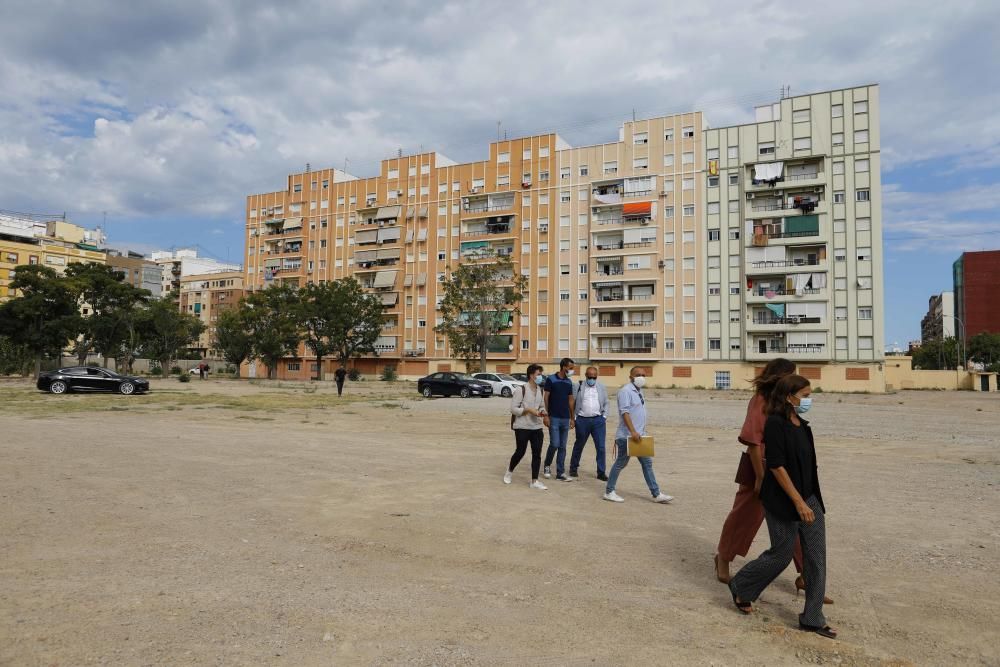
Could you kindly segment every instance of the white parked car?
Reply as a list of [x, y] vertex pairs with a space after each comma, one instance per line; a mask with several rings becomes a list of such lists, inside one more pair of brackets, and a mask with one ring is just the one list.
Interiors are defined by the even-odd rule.
[[475, 373], [472, 377], [489, 383], [493, 388], [494, 395], [499, 395], [506, 398], [511, 397], [515, 388], [523, 387], [526, 383], [519, 380], [507, 374], [497, 373]]

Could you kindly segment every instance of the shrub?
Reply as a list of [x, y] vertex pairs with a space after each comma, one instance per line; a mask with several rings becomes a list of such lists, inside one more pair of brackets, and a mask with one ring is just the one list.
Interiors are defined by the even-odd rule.
[[361, 379], [361, 375], [357, 368], [353, 367], [349, 369], [347, 374], [348, 378], [352, 381], [357, 381]]
[[154, 366], [150, 371], [150, 374], [154, 376], [162, 376], [163, 374], [162, 368], [158, 366]]
[[178, 366], [172, 366], [170, 370], [170, 373], [174, 375], [181, 374], [183, 373], [182, 369]]
[[190, 374], [186, 373], [181, 373], [183, 374], [178, 375], [178, 381], [184, 383], [190, 382], [191, 380]]
[[386, 366], [383, 370], [381, 377], [382, 381], [390, 382], [394, 381], [398, 379], [398, 374], [396, 370], [395, 366]]

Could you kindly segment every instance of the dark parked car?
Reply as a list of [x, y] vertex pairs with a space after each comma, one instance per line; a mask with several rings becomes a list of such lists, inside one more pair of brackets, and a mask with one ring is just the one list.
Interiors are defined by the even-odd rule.
[[515, 372], [510, 374], [513, 378], [517, 380], [525, 383], [528, 381], [528, 377], [526, 373]]
[[63, 394], [70, 391], [89, 392], [103, 391], [120, 393], [126, 395], [137, 393], [143, 393], [149, 391], [149, 384], [148, 380], [131, 376], [125, 376], [109, 370], [93, 367], [77, 366], [60, 369], [55, 371], [41, 373], [37, 382], [38, 389], [56, 394]]
[[489, 397], [493, 395], [493, 389], [490, 383], [476, 379], [467, 374], [454, 372], [437, 372], [418, 380], [418, 390], [423, 396], [428, 397], [434, 395], [451, 396], [456, 394], [464, 398], [472, 396]]

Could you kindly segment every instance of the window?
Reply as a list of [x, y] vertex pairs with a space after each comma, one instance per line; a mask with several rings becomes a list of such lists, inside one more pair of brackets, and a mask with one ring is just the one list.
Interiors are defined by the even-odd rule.
[[738, 146], [730, 146], [727, 150], [727, 155], [729, 159], [734, 160], [738, 159]]
[[695, 323], [695, 312], [691, 310], [685, 310], [682, 314], [682, 322], [686, 324]]
[[322, 183], [322, 188], [324, 189], [328, 189], [329, 185], [329, 180], [323, 180]]
[[869, 159], [855, 159], [855, 173], [864, 173], [869, 171], [870, 162]]
[[832, 171], [833, 175], [841, 175], [845, 173], [845, 165], [843, 160], [839, 160], [832, 163]]
[[452, 186], [452, 192], [459, 192], [461, 188], [460, 183], [460, 181], [453, 181]]
[[859, 247], [857, 251], [857, 257], [858, 261], [871, 261], [871, 247]]
[[571, 196], [569, 191], [560, 191], [560, 202], [567, 203], [571, 201]]
[[867, 113], [868, 109], [868, 101], [856, 101], [853, 105], [853, 110], [855, 114]]
[[721, 295], [721, 287], [719, 283], [710, 283], [708, 286], [708, 295]]
[[719, 176], [709, 176], [707, 179], [707, 187], [719, 187]]
[[529, 254], [531, 251], [531, 244], [529, 243], [522, 243], [522, 254]]
[[587, 250], [588, 248], [588, 239], [586, 237], [578, 239], [578, 248], [582, 250]]
[[869, 134], [868, 130], [856, 130], [854, 133], [854, 143], [868, 143], [869, 139]]
[[570, 271], [570, 269], [569, 265], [565, 264], [564, 265], [560, 265], [560, 274], [563, 275], [569, 275]]
[[733, 213], [738, 213], [739, 209], [739, 202], [736, 200], [731, 200], [728, 204], [728, 212]]
[[497, 159], [498, 163], [510, 163], [510, 152], [500, 152]]
[[561, 290], [560, 293], [560, 301], [569, 301], [570, 299], [570, 294], [568, 290]]
[[864, 218], [857, 218], [856, 223], [856, 231], [871, 231], [871, 219], [866, 217]]
[[[721, 350], [721, 339], [714, 338], [709, 340], [709, 350], [713, 351], [717, 351]], [[720, 373], [717, 370], [716, 374], [717, 378], [716, 383], [717, 388], [729, 388], [727, 387], [718, 387], [719, 382], [718, 377]], [[726, 379], [728, 385], [728, 372], [722, 372], [727, 376]]]
[[673, 298], [675, 295], [675, 285], [664, 285], [664, 296], [668, 298]]
[[[708, 241], [716, 241], [720, 240], [720, 229], [709, 229], [708, 232]], [[716, 212], [718, 212], [717, 208], [719, 204], [715, 204], [716, 208]], [[709, 213], [712, 212], [710, 207]], [[711, 203], [709, 206], [712, 207]]]
[[834, 257], [835, 261], [846, 261], [846, 249], [834, 249]]
[[685, 297], [691, 297], [695, 296], [695, 284], [684, 284], [682, 290], [682, 295]]
[[846, 199], [845, 198], [845, 191], [834, 191], [833, 202], [836, 204], [840, 204], [845, 203]]
[[673, 311], [669, 311], [664, 313], [664, 322], [667, 324], [674, 324], [675, 320], [675, 316]]
[[581, 165], [579, 168], [579, 175], [582, 176], [588, 176], [589, 174], [589, 169], [588, 165]]
[[286, 370], [291, 371], [300, 371], [300, 362], [287, 362], [286, 366]]
[[539, 181], [542, 182], [547, 182], [549, 179], [549, 171], [545, 170], [546, 171], [540, 171], [539, 174]]
[[808, 122], [810, 119], [810, 112], [807, 108], [806, 110], [802, 110], [794, 111], [792, 119], [793, 123], [804, 122]]
[[416, 188], [414, 187], [410, 187], [412, 188], [408, 188], [408, 196], [413, 198], [416, 194]]
[[671, 179], [665, 179], [663, 183], [663, 190], [664, 194], [668, 193], [673, 192], [674, 188], [674, 181]]
[[672, 129], [668, 129], [670, 130], [665, 130], [664, 136], [664, 140], [667, 141], [672, 141], [673, 139], [674, 134]]
[[736, 268], [740, 266], [741, 257], [738, 255], [730, 255], [728, 265], [733, 268]]
[[528, 350], [530, 347], [530, 341], [527, 339], [522, 339], [521, 342], [521, 349], [524, 350]]
[[[498, 175], [497, 180], [497, 186], [509, 186], [510, 182], [510, 175]], [[423, 190], [426, 190], [426, 187], [421, 187], [421, 195], [428, 194]]]
[[838, 220], [834, 220], [833, 225], [833, 230], [835, 233], [840, 232], [846, 232], [846, 221], [842, 219]]
[[539, 148], [539, 157], [541, 158], [545, 158], [549, 157], [549, 147], [545, 146]]
[[412, 177], [417, 175], [416, 174], [416, 167], [414, 166], [409, 166], [408, 169], [408, 176]]
[[833, 118], [843, 117], [843, 104], [836, 104], [831, 106], [831, 114]]
[[663, 165], [668, 167], [674, 165], [674, 154], [665, 154], [663, 157]]
[[741, 347], [739, 342], [731, 342], [730, 347], [731, 351], [739, 351]]
[[588, 342], [586, 338], [577, 338], [577, 349], [583, 351], [588, 350]]
[[[719, 202], [711, 202], [707, 204], [707, 214], [720, 214], [720, 206]], [[716, 181], [718, 180], [716, 177]]]
[[729, 288], [729, 295], [740, 295], [741, 292], [740, 283], [730, 283]]
[[293, 192], [299, 193], [302, 192], [302, 185], [300, 184], [295, 184], [293, 187]]
[[663, 268], [670, 271], [673, 271], [675, 267], [675, 260], [671, 258], [671, 259], [662, 260]]
[[793, 140], [793, 150], [807, 150], [811, 149], [811, 138], [798, 138]]
[[685, 352], [686, 351], [695, 351], [695, 340], [691, 338], [685, 338], [683, 342]]
[[740, 231], [737, 229], [731, 229], [728, 233], [729, 240], [739, 240], [740, 236]]
[[538, 249], [540, 253], [544, 253], [548, 252], [548, 243], [544, 242], [538, 244]]
[[715, 310], [710, 310], [708, 313], [708, 323], [721, 323], [721, 311]]
[[835, 278], [834, 283], [834, 288], [837, 290], [846, 290], [847, 288], [846, 278]]
[[695, 185], [693, 178], [684, 178], [682, 181], [682, 190], [693, 190]]
[[560, 179], [569, 179], [571, 175], [571, 171], [569, 167], [561, 167], [560, 170]]
[[559, 241], [560, 245], [560, 251], [569, 251], [570, 249], [570, 241], [567, 239], [563, 239]]
[[541, 340], [537, 342], [537, 349], [540, 351], [546, 351], [547, 349], [547, 341], [543, 340]]
[[694, 216], [695, 212], [694, 209], [695, 209], [694, 205], [685, 205], [682, 209], [682, 216], [687, 217]]
[[835, 342], [835, 348], [838, 350], [848, 350], [848, 341], [847, 337], [836, 337]]
[[584, 275], [588, 273], [588, 265], [586, 264], [579, 264], [579, 274]]
[[529, 148], [523, 150], [522, 155], [522, 159], [525, 160], [530, 160], [532, 156], [532, 150]]
[[682, 268], [686, 270], [693, 270], [695, 267], [695, 257], [687, 257], [682, 259]]
[[682, 164], [694, 164], [694, 152], [683, 152], [682, 155]]
[[617, 173], [617, 161], [610, 161], [608, 162], [604, 162], [603, 166], [604, 174], [610, 174]]
[[682, 138], [693, 138], [695, 135], [694, 126], [687, 126], [682, 128]]
[[695, 231], [683, 231], [682, 234], [682, 242], [693, 242], [695, 239]]
[[664, 207], [664, 215], [665, 219], [670, 219], [674, 218], [675, 214], [675, 210], [673, 206]]
[[738, 174], [734, 173], [729, 175], [728, 180], [729, 185], [738, 185], [739, 181], [739, 177]]
[[856, 202], [868, 202], [870, 199], [870, 191], [867, 189], [860, 189], [856, 191]]
[[759, 155], [769, 155], [775, 153], [775, 146], [774, 142], [763, 142], [758, 144], [758, 149]]
[[858, 308], [858, 320], [872, 320], [873, 316], [873, 309], [869, 307], [867, 308]]
[[559, 350], [562, 351], [568, 351], [569, 349], [569, 340], [567, 339], [560, 339], [559, 342]]
[[569, 315], [567, 314], [563, 314], [559, 316], [559, 324], [562, 325], [568, 325], [569, 323]]
[[721, 256], [709, 256], [707, 259], [707, 268], [711, 269], [716, 268], [721, 268]]
[[709, 160], [718, 159], [720, 155], [719, 149], [708, 149], [706, 153], [706, 158]]
[[847, 320], [848, 316], [848, 309], [845, 307], [836, 307], [834, 312], [835, 320], [842, 321]]
[[665, 232], [664, 235], [664, 240], [666, 244], [673, 244], [675, 236], [674, 232]]
[[873, 350], [873, 337], [858, 337], [858, 350]]
[[538, 203], [541, 204], [548, 204], [549, 202], [549, 195], [546, 193], [540, 193], [538, 197]]
[[648, 158], [644, 157], [639, 158], [633, 158], [633, 168], [641, 170], [648, 168]]

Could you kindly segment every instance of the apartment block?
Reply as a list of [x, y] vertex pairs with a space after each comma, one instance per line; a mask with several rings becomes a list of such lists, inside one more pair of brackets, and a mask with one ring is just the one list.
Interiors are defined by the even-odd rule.
[[222, 360], [222, 353], [214, 347], [215, 331], [215, 324], [220, 313], [237, 305], [244, 294], [243, 283], [244, 275], [242, 270], [216, 272], [186, 276], [181, 278], [178, 304], [181, 311], [199, 318], [207, 326], [196, 344], [190, 347], [206, 359]]
[[[283, 190], [247, 197], [245, 285], [251, 290], [282, 283], [297, 285], [353, 276], [382, 297], [387, 318], [377, 357], [358, 363], [364, 373], [392, 364], [409, 377], [457, 365], [444, 338], [434, 332], [443, 283], [457, 265], [493, 254], [507, 255], [530, 283], [521, 311], [488, 349], [491, 367], [504, 372], [536, 362], [550, 365], [563, 356], [598, 365], [605, 376], [623, 376], [636, 362], [646, 366], [657, 384], [735, 386], [768, 360], [782, 354], [808, 365], [807, 373], [828, 388], [880, 389], [882, 349], [882, 278], [877, 85], [787, 98], [758, 109], [753, 124], [713, 129], [698, 111], [623, 123], [614, 142], [574, 148], [555, 133], [491, 142], [486, 160], [459, 164], [435, 152], [382, 160], [379, 175], [362, 179], [335, 169], [290, 174]], [[308, 369], [291, 364], [282, 376], [308, 378]]]
[[981, 333], [1000, 333], [1000, 250], [965, 252], [953, 263], [953, 282], [957, 330], [958, 336], [967, 339]]
[[19, 265], [41, 265], [49, 267], [62, 274], [67, 266], [75, 262], [105, 263], [107, 257], [92, 242], [94, 232], [64, 221], [40, 221], [32, 216], [23, 216], [15, 214], [0, 213], [0, 301], [16, 296], [9, 286]]
[[939, 294], [931, 296], [928, 303], [928, 310], [921, 322], [921, 342], [925, 343], [932, 340], [937, 340], [956, 336], [954, 292], [946, 291]]
[[122, 274], [124, 281], [135, 287], [148, 290], [154, 298], [160, 298], [162, 291], [162, 270], [161, 266], [149, 259], [145, 258], [142, 254], [130, 251], [112, 250], [108, 249], [107, 254], [107, 264]]
[[223, 271], [241, 271], [240, 265], [222, 262], [211, 258], [199, 257], [196, 249], [181, 249], [170, 251], [159, 251], [151, 253], [151, 260], [161, 268], [161, 293], [165, 295], [180, 292], [182, 278], [199, 274]]

